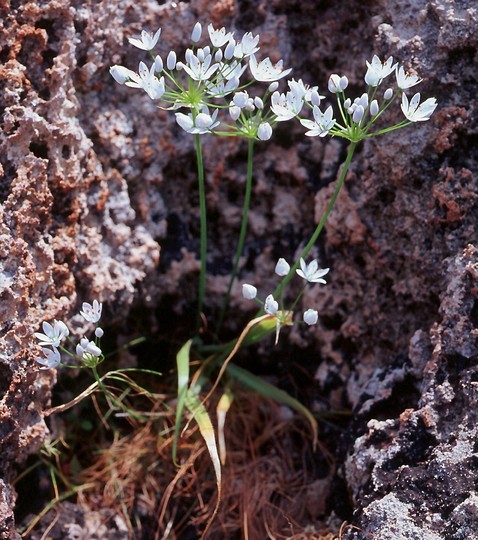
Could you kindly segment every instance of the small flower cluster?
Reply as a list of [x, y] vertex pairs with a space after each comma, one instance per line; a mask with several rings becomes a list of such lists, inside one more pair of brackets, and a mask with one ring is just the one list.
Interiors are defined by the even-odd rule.
[[[244, 297], [249, 300], [255, 300], [263, 306], [265, 313], [276, 318], [276, 339], [275, 343], [277, 344], [281, 326], [291, 324], [293, 309], [301, 297], [308, 283], [319, 283], [326, 284], [324, 277], [330, 269], [320, 269], [316, 260], [311, 261], [308, 265], [302, 257], [300, 260], [300, 269], [295, 270], [299, 276], [307, 282], [293, 304], [292, 310], [287, 310], [279, 309], [279, 303], [275, 300], [273, 295], [269, 293], [264, 302], [257, 298], [257, 287], [246, 283], [242, 285], [242, 293]], [[275, 273], [281, 277], [287, 276], [290, 272], [291, 268], [288, 262], [284, 258], [280, 258], [277, 263], [275, 269]], [[317, 310], [309, 308], [303, 314], [303, 321], [309, 325], [315, 325], [318, 320], [318, 314]]]
[[[174, 110], [181, 108], [190, 109], [187, 113], [175, 112], [177, 123], [188, 133], [200, 135], [213, 132], [220, 135], [243, 136], [250, 139], [267, 140], [271, 137], [273, 124], [291, 119], [298, 115], [304, 103], [321, 104], [317, 87], [309, 88], [300, 80], [287, 82], [291, 91], [281, 95], [277, 90], [279, 81], [290, 73], [292, 69], [284, 69], [282, 59], [273, 65], [269, 57], [259, 61], [256, 56], [259, 49], [259, 36], [254, 36], [249, 32], [236, 41], [233, 32], [226, 32], [225, 28], [215, 29], [211, 23], [207, 28], [209, 42], [203, 47], [197, 47], [202, 35], [202, 27], [199, 22], [194, 26], [191, 36], [192, 46], [186, 50], [184, 61], [178, 61], [176, 51], [169, 51], [165, 63], [161, 56], [152, 53], [160, 38], [161, 30], [152, 35], [143, 30], [140, 38], [129, 38], [130, 44], [149, 52], [153, 61], [149, 68], [143, 61], [139, 63], [138, 73], [119, 65], [112, 66], [109, 71], [115, 80], [130, 87], [143, 89], [152, 100], [165, 102], [167, 109]], [[251, 96], [249, 87], [256, 82], [269, 84], [260, 97], [257, 90]], [[220, 122], [217, 117], [220, 110], [227, 111], [226, 118]], [[240, 80], [249, 67], [250, 79], [244, 82]], [[271, 102], [269, 107], [264, 106], [270, 96]]]
[[69, 356], [78, 360], [83, 366], [90, 367], [95, 366], [101, 362], [104, 358], [100, 346], [100, 340], [104, 333], [103, 331], [97, 324], [101, 317], [102, 308], [102, 304], [95, 300], [92, 305], [86, 302], [82, 304], [82, 309], [79, 314], [88, 322], [94, 323], [96, 327], [94, 332], [95, 338], [93, 342], [84, 336], [76, 346], [74, 354], [69, 351], [62, 345], [62, 341], [69, 336], [70, 332], [64, 321], [53, 320], [53, 324], [45, 321], [42, 325], [43, 333], [39, 332], [34, 334], [38, 340], [42, 350], [43, 356], [36, 359], [41, 369], [49, 369], [58, 367], [61, 363], [61, 357], [60, 350]]
[[[394, 62], [391, 55], [384, 63], [375, 54], [371, 62], [367, 62], [367, 71], [364, 78], [367, 85], [367, 91], [353, 100], [347, 97], [345, 91], [348, 86], [347, 76], [331, 75], [328, 82], [328, 88], [330, 92], [336, 95], [339, 110], [342, 120], [342, 124], [333, 118], [333, 111], [330, 105], [323, 113], [318, 105], [312, 104], [314, 120], [300, 119], [301, 124], [308, 129], [306, 136], [324, 136], [329, 133], [355, 142], [404, 127], [411, 123], [429, 120], [437, 105], [436, 98], [429, 98], [420, 104], [420, 93], [416, 93], [409, 102], [405, 90], [423, 81], [417, 75], [406, 73], [403, 67]], [[373, 132], [369, 131], [373, 124], [389, 107], [398, 96], [402, 91], [401, 108], [406, 119], [395, 125]], [[397, 89], [387, 88], [383, 94], [383, 102], [379, 104], [378, 88], [387, 77], [394, 72], [396, 76]]]

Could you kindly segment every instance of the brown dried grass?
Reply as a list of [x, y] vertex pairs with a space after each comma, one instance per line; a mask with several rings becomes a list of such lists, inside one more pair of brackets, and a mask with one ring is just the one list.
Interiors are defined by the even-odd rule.
[[[325, 511], [330, 478], [334, 475], [334, 464], [331, 457], [327, 455], [328, 471], [319, 470], [311, 446], [311, 436], [302, 420], [274, 402], [243, 390], [236, 398], [226, 420], [227, 462], [223, 469], [222, 496], [219, 512], [207, 535], [209, 540], [219, 540], [240, 538], [246, 540], [331, 540], [338, 537], [325, 529], [319, 518]], [[81, 473], [80, 482], [96, 486], [83, 493], [84, 503], [91, 509], [114, 508], [129, 525], [131, 538], [177, 539], [194, 537], [194, 529], [199, 537], [213, 510], [216, 499], [216, 481], [208, 453], [196, 427], [191, 422], [177, 447], [181, 466], [177, 468], [172, 464], [171, 451], [174, 416], [173, 411], [136, 428], [132, 433], [121, 437], [116, 436], [110, 446], [98, 452], [96, 461]]]

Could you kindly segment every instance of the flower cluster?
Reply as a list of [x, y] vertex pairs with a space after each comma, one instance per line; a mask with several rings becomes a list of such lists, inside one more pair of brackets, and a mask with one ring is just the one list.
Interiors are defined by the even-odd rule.
[[[301, 124], [308, 129], [306, 136], [323, 136], [328, 133], [357, 142], [366, 138], [389, 132], [415, 122], [425, 121], [429, 119], [437, 106], [436, 98], [429, 98], [420, 104], [420, 93], [416, 93], [410, 101], [404, 91], [423, 81], [417, 75], [405, 72], [404, 68], [393, 62], [392, 55], [384, 63], [375, 54], [370, 62], [366, 61], [367, 69], [364, 79], [367, 85], [367, 91], [353, 100], [345, 95], [348, 84], [347, 76], [331, 75], [328, 82], [328, 88], [330, 92], [336, 95], [339, 110], [342, 121], [338, 122], [333, 116], [333, 111], [330, 105], [323, 113], [318, 105], [312, 104], [314, 121], [306, 119], [300, 119]], [[402, 91], [401, 102], [401, 109], [406, 119], [392, 126], [376, 131], [371, 131], [372, 125], [390, 106], [398, 96]], [[378, 93], [379, 86], [393, 73], [396, 77], [396, 91], [389, 87], [383, 93], [383, 97], [379, 103], [380, 97]]]
[[[268, 295], [264, 302], [257, 298], [257, 288], [250, 284], [244, 283], [242, 286], [242, 293], [244, 297], [249, 300], [255, 300], [262, 305], [265, 313], [276, 318], [276, 343], [277, 345], [280, 329], [284, 325], [290, 325], [293, 313], [293, 309], [300, 299], [308, 283], [318, 283], [327, 284], [323, 277], [329, 272], [329, 268], [324, 269], [320, 269], [316, 260], [311, 261], [308, 265], [302, 257], [300, 260], [300, 269], [295, 270], [299, 276], [306, 281], [303, 289], [294, 302], [291, 310], [279, 309], [279, 303], [272, 294]], [[275, 268], [275, 272], [278, 276], [283, 277], [287, 276], [290, 272], [291, 268], [289, 264], [284, 258], [280, 258], [277, 263]], [[315, 325], [318, 320], [318, 311], [309, 307], [303, 314], [303, 321], [308, 325]]]
[[63, 340], [69, 337], [70, 332], [65, 323], [54, 319], [53, 324], [45, 321], [42, 325], [43, 333], [39, 332], [34, 334], [38, 340], [42, 350], [43, 356], [36, 359], [41, 369], [49, 369], [58, 367], [61, 363], [61, 355], [60, 351], [65, 353], [69, 356], [78, 360], [81, 365], [89, 367], [98, 365], [104, 358], [100, 346], [100, 340], [104, 333], [102, 329], [97, 325], [101, 317], [102, 309], [102, 304], [95, 300], [92, 305], [84, 301], [80, 314], [87, 322], [94, 323], [96, 327], [94, 332], [95, 336], [94, 342], [85, 337], [81, 338], [80, 342], [76, 346], [75, 353], [68, 351], [62, 344]]
[[[227, 32], [225, 28], [215, 29], [212, 24], [207, 25], [208, 42], [202, 47], [197, 46], [204, 33], [199, 21], [194, 27], [191, 36], [192, 46], [186, 50], [184, 61], [177, 60], [177, 53], [171, 49], [165, 60], [152, 52], [159, 42], [161, 29], [153, 35], [143, 30], [140, 38], [129, 38], [130, 44], [151, 54], [152, 63], [149, 67], [141, 60], [137, 73], [119, 64], [110, 68], [111, 74], [118, 83], [144, 90], [152, 100], [171, 110], [186, 108], [187, 112], [176, 112], [176, 121], [187, 133], [196, 134], [215, 133], [219, 135], [238, 136], [259, 140], [269, 140], [274, 124], [297, 118], [307, 130], [306, 135], [323, 137], [328, 134], [343, 137], [355, 142], [417, 122], [428, 120], [437, 106], [436, 98], [429, 98], [420, 104], [420, 94], [416, 93], [409, 101], [405, 91], [422, 81], [417, 75], [408, 73], [390, 57], [383, 63], [376, 54], [368, 64], [364, 79], [368, 90], [355, 100], [346, 97], [347, 77], [331, 74], [327, 88], [337, 99], [341, 122], [335, 120], [332, 106], [328, 106], [323, 112], [320, 106], [322, 99], [317, 86], [310, 87], [301, 80], [287, 80], [288, 90], [285, 94], [278, 91], [279, 81], [289, 75], [292, 69], [284, 69], [282, 61], [273, 64], [269, 58], [257, 60], [259, 37], [249, 32], [236, 41], [233, 32]], [[406, 120], [380, 131], [370, 132], [370, 127], [401, 93], [401, 108]], [[378, 88], [393, 72], [396, 76], [397, 90], [386, 88], [380, 105]], [[305, 104], [312, 110], [313, 120], [299, 117]], [[264, 92], [250, 87], [256, 82], [269, 84]], [[228, 113], [223, 118], [217, 118], [220, 111]], [[247, 67], [249, 76], [244, 80]]]
[[[161, 30], [152, 35], [143, 30], [140, 38], [130, 38], [129, 43], [150, 53], [152, 61], [150, 66], [141, 61], [137, 72], [116, 64], [110, 68], [110, 73], [118, 83], [144, 90], [152, 100], [170, 110], [187, 109], [187, 111], [175, 113], [177, 123], [188, 133], [199, 135], [209, 133], [232, 136], [243, 136], [250, 139], [267, 140], [271, 137], [273, 124], [294, 118], [299, 114], [305, 101], [319, 106], [321, 98], [316, 87], [310, 88], [301, 81], [288, 80], [289, 92], [281, 95], [277, 90], [279, 81], [290, 73], [292, 69], [284, 69], [282, 59], [275, 64], [268, 58], [261, 60], [257, 59], [259, 37], [249, 32], [236, 40], [233, 32], [226, 32], [225, 28], [215, 29], [211, 23], [207, 26], [208, 42], [202, 47], [197, 46], [204, 32], [199, 21], [194, 27], [191, 36], [192, 46], [187, 49], [183, 60], [178, 60], [176, 52], [171, 50], [164, 61], [160, 55], [154, 55], [152, 51], [158, 43]], [[267, 84], [265, 89], [250, 88], [255, 82]], [[226, 113], [221, 120], [217, 118], [220, 111]]]

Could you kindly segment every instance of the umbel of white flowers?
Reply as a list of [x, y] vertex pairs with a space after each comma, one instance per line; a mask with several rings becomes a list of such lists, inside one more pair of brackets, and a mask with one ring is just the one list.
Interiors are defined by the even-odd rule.
[[[280, 329], [284, 324], [289, 324], [291, 313], [289, 310], [279, 309], [279, 303], [275, 300], [273, 295], [269, 293], [264, 302], [257, 298], [257, 288], [250, 284], [244, 283], [242, 286], [242, 293], [244, 297], [249, 300], [254, 300], [262, 305], [265, 313], [276, 318], [276, 338], [275, 342], [277, 345]], [[324, 269], [320, 269], [316, 260], [312, 261], [307, 265], [302, 257], [300, 260], [300, 269], [295, 270], [297, 274], [308, 283], [318, 283], [327, 284], [323, 277], [329, 272], [329, 268]], [[315, 325], [318, 320], [318, 311], [309, 307], [303, 314], [303, 321], [308, 325]], [[280, 258], [277, 263], [275, 269], [276, 274], [282, 277], [287, 276], [290, 271], [290, 265], [284, 258]]]
[[102, 308], [102, 304], [95, 300], [92, 305], [84, 301], [80, 314], [87, 322], [94, 323], [96, 327], [94, 332], [95, 336], [95, 341], [90, 341], [85, 337], [81, 338], [75, 350], [75, 354], [67, 350], [62, 344], [63, 340], [70, 335], [69, 329], [63, 321], [54, 320], [52, 324], [46, 321], [42, 323], [43, 333], [38, 332], [34, 334], [39, 341], [43, 356], [35, 358], [41, 369], [50, 369], [58, 367], [61, 363], [61, 355], [60, 350], [69, 356], [79, 360], [82, 365], [89, 366], [96, 365], [104, 358], [100, 346], [100, 340], [104, 333], [102, 329], [97, 324], [101, 318]]
[[[421, 95], [417, 93], [409, 100], [405, 91], [421, 82], [418, 75], [407, 72], [390, 57], [383, 63], [376, 54], [370, 62], [366, 61], [367, 69], [364, 79], [368, 90], [353, 100], [346, 96], [348, 77], [331, 74], [327, 88], [337, 99], [340, 119], [336, 119], [331, 105], [323, 111], [320, 106], [324, 96], [320, 95], [317, 86], [308, 86], [300, 79], [287, 81], [288, 90], [284, 93], [278, 91], [279, 81], [289, 75], [292, 69], [284, 69], [282, 59], [275, 64], [268, 58], [258, 60], [260, 37], [249, 32], [238, 39], [224, 28], [216, 29], [209, 23], [202, 48], [197, 44], [205, 37], [202, 26], [198, 21], [191, 32], [191, 47], [187, 49], [183, 60], [178, 60], [176, 51], [170, 50], [165, 60], [152, 52], [160, 40], [161, 28], [153, 34], [143, 30], [139, 38], [129, 38], [130, 44], [149, 53], [153, 59], [150, 66], [140, 60], [137, 72], [117, 64], [110, 68], [111, 75], [120, 84], [143, 90], [159, 107], [174, 111], [178, 125], [188, 133], [198, 135], [209, 133], [227, 136], [241, 136], [251, 139], [270, 140], [275, 124], [296, 118], [307, 130], [306, 135], [323, 137], [328, 134], [345, 138], [355, 142], [429, 119], [437, 105], [435, 98], [429, 98], [420, 104]], [[371, 128], [401, 93], [401, 109], [406, 119], [397, 124], [375, 130]], [[377, 88], [395, 72], [397, 89], [387, 88], [380, 99]], [[300, 117], [304, 106], [312, 111], [313, 120]]]

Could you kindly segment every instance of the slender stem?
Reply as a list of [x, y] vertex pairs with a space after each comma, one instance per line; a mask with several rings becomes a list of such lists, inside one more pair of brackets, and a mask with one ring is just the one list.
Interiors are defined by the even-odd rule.
[[242, 214], [242, 218], [239, 238], [228, 287], [223, 303], [216, 328], [216, 334], [219, 334], [225, 314], [229, 306], [230, 300], [230, 296], [233, 284], [237, 276], [240, 259], [243, 254], [244, 245], [246, 236], [252, 188], [253, 170], [253, 161], [254, 139], [250, 138], [248, 141], [248, 158], [247, 169], [246, 186]]
[[329, 215], [333, 208], [342, 187], [352, 159], [357, 143], [352, 141], [347, 151], [348, 152], [339, 177], [335, 191], [327, 206], [325, 211], [320, 221], [306, 246], [303, 250], [299, 258], [291, 268], [289, 272], [274, 291], [274, 298], [278, 294], [282, 294], [283, 289], [291, 280], [300, 264], [300, 258], [306, 258], [312, 248], [317, 240], [327, 220]]
[[199, 192], [200, 216], [200, 259], [201, 263], [199, 280], [198, 301], [198, 307], [196, 325], [196, 333], [198, 332], [200, 327], [206, 286], [206, 267], [207, 245], [207, 225], [206, 202], [205, 184], [204, 175], [204, 169], [201, 143], [199, 134], [194, 134], [197, 161]]

